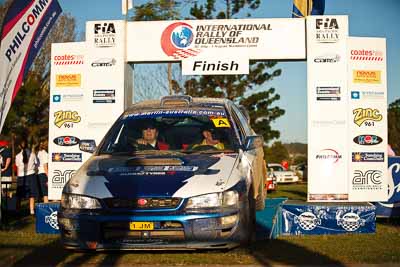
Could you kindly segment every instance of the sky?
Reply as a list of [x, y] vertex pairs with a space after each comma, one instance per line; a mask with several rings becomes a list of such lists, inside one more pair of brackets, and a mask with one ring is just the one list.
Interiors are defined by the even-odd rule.
[[[325, 15], [349, 15], [349, 36], [376, 37], [385, 37], [387, 42], [387, 66], [388, 104], [400, 98], [400, 31], [399, 24], [400, 0], [326, 0]], [[307, 75], [305, 61], [299, 62], [279, 62], [277, 66], [282, 70], [282, 75], [267, 83], [261, 90], [273, 87], [282, 98], [275, 104], [286, 110], [285, 115], [279, 118], [272, 124], [273, 128], [279, 130], [281, 134], [280, 140], [285, 143], [294, 142], [307, 142], [307, 106], [306, 87]], [[76, 20], [79, 37], [84, 30], [86, 21], [94, 20], [121, 19], [125, 18], [121, 13], [121, 0], [58, 0], [64, 12], [71, 14]], [[251, 18], [291, 18], [292, 0], [261, 0], [261, 6], [255, 11], [251, 12]], [[180, 11], [187, 14], [190, 4], [186, 4], [180, 7]], [[133, 0], [134, 5], [143, 4], [143, 0]], [[133, 16], [132, 9], [128, 15]], [[222, 3], [222, 0], [216, 1]]]

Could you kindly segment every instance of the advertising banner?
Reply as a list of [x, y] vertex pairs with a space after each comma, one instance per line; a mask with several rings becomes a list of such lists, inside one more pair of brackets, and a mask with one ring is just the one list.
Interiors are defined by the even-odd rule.
[[388, 181], [389, 185], [388, 196], [388, 202], [379, 202], [375, 203], [377, 216], [382, 217], [400, 217], [400, 157], [389, 157], [388, 160], [389, 167], [388, 170]]
[[59, 229], [57, 216], [58, 210], [59, 212], [60, 204], [58, 203], [39, 203], [35, 205], [36, 225], [36, 233], [45, 234], [60, 234]]
[[174, 21], [162, 21], [128, 22], [127, 29], [127, 48], [127, 61], [142, 62], [179, 61], [183, 59], [197, 56], [206, 58], [209, 53], [221, 55], [226, 54], [226, 49], [231, 49], [236, 54], [243, 52], [248, 53], [248, 59], [305, 59], [305, 18], [297, 19], [246, 19], [224, 20], [196, 20]]
[[349, 187], [350, 201], [386, 201], [387, 199], [387, 146], [387, 95], [386, 72], [386, 38], [348, 37], [348, 52], [347, 56], [348, 62], [349, 116], [349, 150], [348, 154], [349, 160]]
[[56, 0], [42, 1], [38, 0], [32, 1], [14, 0], [5, 15], [2, 27], [1, 35], [0, 60], [0, 109], [0, 132], [2, 128], [8, 112], [13, 101], [36, 56], [40, 49], [48, 33], [56, 21], [62, 11], [60, 6]]
[[91, 133], [90, 138], [95, 140], [98, 145], [111, 126], [122, 113], [126, 107], [132, 104], [132, 73], [124, 74], [129, 68], [125, 59], [125, 54], [126, 44], [125, 33], [126, 21], [90, 21], [86, 23], [86, 30], [87, 62], [85, 70], [86, 75], [86, 88], [87, 96], [85, 99], [85, 106], [90, 107], [86, 111], [86, 122], [87, 132]]
[[49, 123], [49, 148], [48, 179], [49, 199], [53, 200], [57, 200], [61, 198], [61, 191], [65, 184], [90, 155], [79, 150], [79, 140], [86, 138], [88, 133], [85, 126], [86, 120], [86, 110], [85, 99], [87, 92], [84, 82], [85, 75], [86, 50], [86, 46], [84, 42], [52, 44], [51, 59], [50, 94]]
[[308, 104], [308, 197], [308, 201], [348, 201], [347, 166], [347, 129], [348, 125], [347, 118], [347, 81], [346, 42], [348, 35], [348, 16], [312, 16], [307, 18], [307, 64], [308, 82], [307, 86]]
[[344, 205], [340, 204], [332, 205], [317, 204], [309, 205], [305, 203], [301, 204], [292, 204], [288, 201], [282, 205], [281, 212], [281, 224], [282, 226], [281, 235], [292, 235], [313, 234], [317, 235], [324, 234], [366, 233], [374, 233], [376, 229], [375, 218], [375, 208], [372, 204], [360, 205]]

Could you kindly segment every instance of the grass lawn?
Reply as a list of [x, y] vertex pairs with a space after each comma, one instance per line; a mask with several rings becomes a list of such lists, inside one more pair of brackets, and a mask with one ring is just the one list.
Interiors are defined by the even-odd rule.
[[[77, 265], [94, 266], [103, 265], [110, 266], [159, 265], [237, 265], [245, 264], [250, 265], [269, 265], [273, 264], [288, 265], [315, 265], [319, 264], [334, 265], [342, 265], [354, 263], [391, 263], [400, 264], [400, 220], [378, 220], [376, 234], [349, 234], [345, 235], [282, 237], [275, 240], [267, 240], [259, 241], [246, 248], [238, 248], [233, 250], [220, 252], [123, 252], [91, 253], [77, 253], [66, 251], [61, 247], [57, 236], [51, 235], [41, 235], [35, 234], [34, 218], [30, 216], [13, 215], [8, 226], [3, 226], [0, 232], [0, 266], [73, 266]], [[302, 200], [306, 199], [306, 184], [295, 184], [293, 185], [278, 185], [278, 191], [268, 194], [270, 198], [281, 197]]]

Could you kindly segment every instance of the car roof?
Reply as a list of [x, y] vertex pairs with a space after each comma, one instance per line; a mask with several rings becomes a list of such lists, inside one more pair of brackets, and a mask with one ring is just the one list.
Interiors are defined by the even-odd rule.
[[188, 108], [220, 108], [228, 105], [230, 100], [224, 98], [220, 98], [192, 97], [184, 95], [180, 95], [178, 96], [169, 96], [163, 97], [159, 100], [147, 100], [136, 103], [131, 106], [125, 110], [124, 115], [128, 115], [137, 112], [138, 110], [142, 111], [145, 110], [164, 109], [169, 110], [167, 109]]

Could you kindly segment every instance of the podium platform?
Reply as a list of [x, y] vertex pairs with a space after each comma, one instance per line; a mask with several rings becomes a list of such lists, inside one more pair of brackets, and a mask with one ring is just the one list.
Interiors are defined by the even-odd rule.
[[283, 203], [278, 211], [277, 217], [278, 221], [279, 234], [284, 235], [310, 235], [333, 234], [358, 233], [375, 233], [376, 229], [375, 218], [376, 220], [375, 206], [369, 203], [310, 203], [299, 201], [294, 201], [288, 200]]
[[59, 234], [59, 228], [57, 218], [57, 213], [61, 204], [58, 202], [50, 202], [48, 203], [39, 203], [35, 205], [36, 227], [36, 233], [45, 234]]

